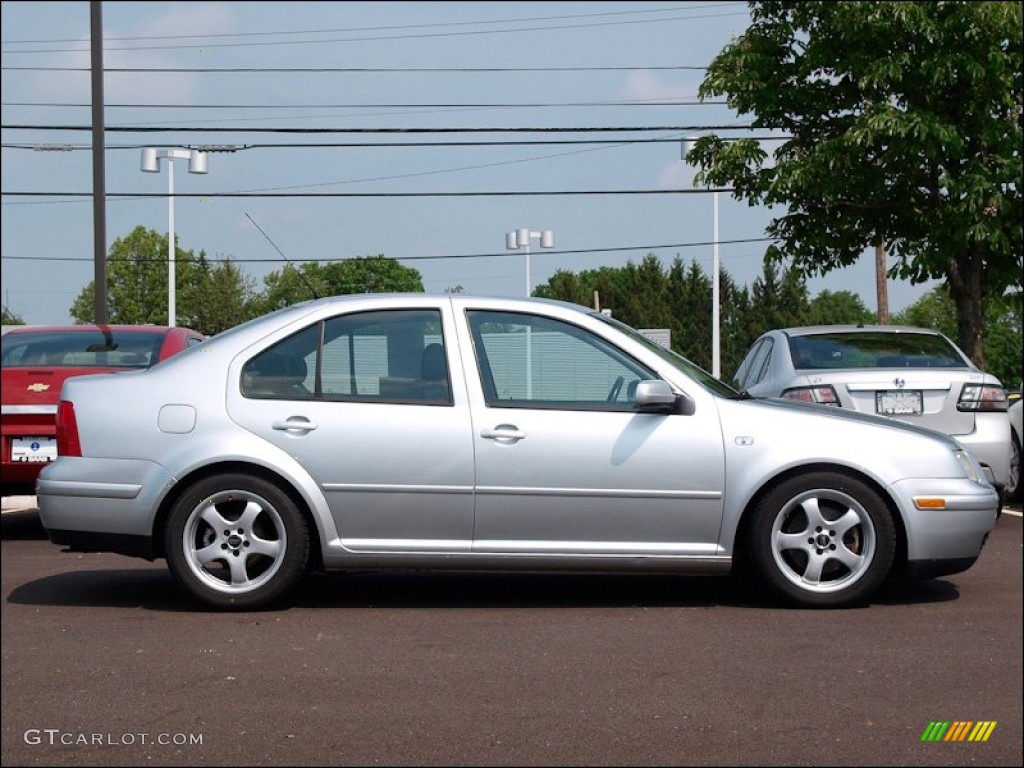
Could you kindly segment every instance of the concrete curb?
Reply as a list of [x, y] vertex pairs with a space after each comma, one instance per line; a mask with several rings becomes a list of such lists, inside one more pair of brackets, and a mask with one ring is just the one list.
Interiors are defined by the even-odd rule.
[[37, 509], [37, 500], [35, 495], [25, 495], [23, 496], [4, 496], [2, 499], [2, 513], [28, 511]]

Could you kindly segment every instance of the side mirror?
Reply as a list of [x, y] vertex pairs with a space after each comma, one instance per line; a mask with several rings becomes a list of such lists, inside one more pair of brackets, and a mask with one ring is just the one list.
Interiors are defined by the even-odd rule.
[[667, 382], [660, 380], [645, 380], [637, 384], [635, 395], [635, 401], [638, 411], [646, 412], [678, 413], [684, 415], [692, 415], [695, 411], [695, 402], [686, 394], [676, 395]]

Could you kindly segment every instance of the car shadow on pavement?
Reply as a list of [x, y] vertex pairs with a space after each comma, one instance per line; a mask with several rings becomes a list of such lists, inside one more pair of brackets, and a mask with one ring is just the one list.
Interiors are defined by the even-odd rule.
[[[269, 610], [296, 608], [432, 608], [651, 607], [706, 608], [715, 606], [772, 609], [790, 608], [766, 597], [740, 576], [708, 577], [653, 574], [488, 573], [433, 571], [360, 571], [344, 573], [316, 573], [306, 576], [284, 605]], [[14, 588], [6, 599], [15, 604], [67, 606], [139, 607], [160, 611], [208, 611], [184, 594], [161, 561], [149, 563], [124, 559], [137, 566], [120, 569], [98, 569], [93, 566], [41, 578]], [[883, 584], [869, 602], [857, 607], [934, 603], [959, 599], [959, 589], [948, 581], [933, 579], [916, 581], [892, 580]], [[2, 517], [2, 540], [47, 540], [36, 510], [5, 513]], [[55, 547], [55, 556], [72, 556]]]
[[0, 517], [0, 537], [4, 540], [29, 540], [36, 539], [45, 541], [48, 537], [40, 522], [38, 510], [33, 510], [6, 511]]
[[[363, 572], [344, 574], [309, 574], [285, 604], [267, 610], [351, 608], [417, 609], [618, 607], [683, 608], [740, 607], [747, 609], [800, 610], [773, 601], [731, 578], [630, 575]], [[70, 571], [33, 580], [14, 588], [7, 597], [9, 603], [29, 605], [120, 607], [140, 607], [149, 610], [199, 612], [210, 610], [187, 597], [159, 562], [148, 567]], [[887, 582], [868, 603], [845, 610], [881, 605], [929, 604], [959, 599], [959, 589], [950, 582], [935, 579], [913, 582]]]

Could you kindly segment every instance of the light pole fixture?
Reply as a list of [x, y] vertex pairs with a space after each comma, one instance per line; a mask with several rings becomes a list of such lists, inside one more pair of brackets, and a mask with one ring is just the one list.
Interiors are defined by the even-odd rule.
[[531, 239], [538, 239], [542, 248], [554, 248], [554, 238], [552, 230], [534, 231], [523, 228], [515, 230], [506, 233], [506, 248], [510, 250], [526, 249], [526, 297], [532, 296], [532, 284], [530, 270], [530, 259], [531, 255], [530, 244]]
[[[720, 285], [719, 230], [719, 192], [715, 189], [712, 193], [713, 199], [713, 255], [712, 278], [712, 375], [716, 378], [720, 378]], [[697, 137], [690, 137], [684, 140], [682, 147], [682, 159], [686, 162], [686, 156], [693, 147]]]
[[176, 305], [175, 290], [176, 272], [175, 268], [176, 256], [174, 205], [174, 159], [189, 159], [189, 173], [203, 174], [207, 173], [207, 156], [205, 152], [181, 148], [156, 148], [148, 147], [141, 150], [141, 171], [151, 173], [160, 173], [160, 158], [167, 158], [168, 179], [168, 325], [172, 327], [176, 325]]

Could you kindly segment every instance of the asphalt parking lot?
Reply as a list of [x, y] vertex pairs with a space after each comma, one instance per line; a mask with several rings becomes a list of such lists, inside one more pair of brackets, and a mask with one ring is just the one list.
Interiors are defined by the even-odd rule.
[[[1020, 765], [1022, 737], [1022, 522], [1018, 507], [1003, 514], [979, 562], [967, 572], [942, 579], [887, 585], [869, 605], [838, 611], [792, 610], [763, 604], [727, 579], [524, 574], [372, 573], [310, 576], [287, 608], [235, 614], [208, 612], [185, 599], [163, 565], [107, 554], [68, 554], [48, 542], [31, 508], [15, 511], [11, 500], [3, 517], [3, 765], [810, 765]], [[933, 722], [995, 723], [985, 742], [935, 743], [922, 740]]]

